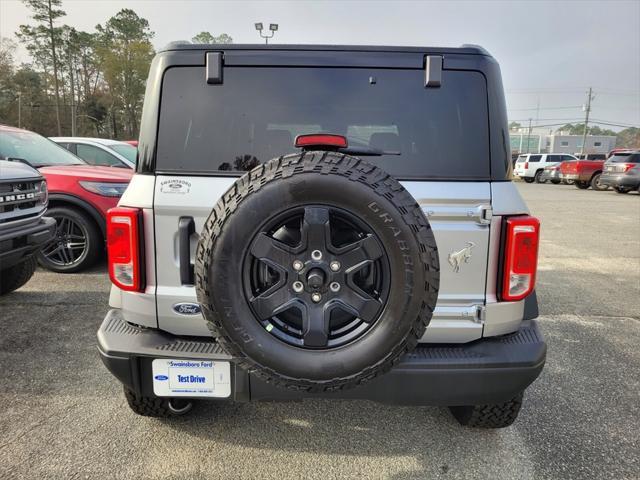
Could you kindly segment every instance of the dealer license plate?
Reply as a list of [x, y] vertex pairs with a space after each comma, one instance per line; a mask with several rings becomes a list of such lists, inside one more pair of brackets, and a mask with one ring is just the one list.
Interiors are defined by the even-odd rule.
[[155, 395], [162, 397], [230, 397], [231, 391], [230, 362], [205, 360], [169, 359], [154, 359], [152, 363], [153, 386]]

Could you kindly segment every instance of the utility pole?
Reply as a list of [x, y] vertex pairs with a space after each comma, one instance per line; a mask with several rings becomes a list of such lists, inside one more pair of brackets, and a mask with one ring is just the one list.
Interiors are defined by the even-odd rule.
[[527, 152], [525, 153], [529, 153], [530, 151], [530, 138], [532, 126], [531, 127], [532, 118], [529, 118], [528, 132], [527, 135]]
[[67, 52], [69, 63], [70, 86], [71, 92], [71, 136], [74, 137], [76, 136], [76, 115], [75, 94], [74, 75], [73, 62], [73, 58], [71, 52], [71, 48], [72, 38], [70, 34], [67, 39], [67, 43], [68, 47]]
[[18, 98], [18, 128], [21, 128], [21, 92], [18, 92], [17, 96]]
[[591, 107], [591, 103], [593, 99], [592, 88], [590, 87], [588, 92], [588, 96], [586, 105], [585, 110], [585, 121], [583, 133], [582, 146], [580, 155], [583, 156], [585, 152], [585, 148], [586, 138], [588, 130], [588, 124]]
[[[71, 100], [71, 136], [74, 137], [76, 136], [76, 115], [75, 94], [74, 77], [72, 68], [70, 70], [70, 78]], [[71, 61], [70, 66], [71, 68]]]

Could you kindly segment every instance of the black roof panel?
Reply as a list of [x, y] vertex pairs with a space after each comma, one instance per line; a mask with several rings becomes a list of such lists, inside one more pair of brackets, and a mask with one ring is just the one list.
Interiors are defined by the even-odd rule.
[[466, 44], [459, 47], [429, 47], [407, 46], [381, 46], [359, 45], [299, 45], [277, 44], [270, 45], [260, 44], [194, 44], [184, 41], [178, 41], [170, 43], [157, 52], [188, 50], [254, 50], [277, 51], [329, 51], [352, 52], [378, 52], [401, 53], [446, 54], [461, 54], [491, 56], [485, 49], [479, 46]]

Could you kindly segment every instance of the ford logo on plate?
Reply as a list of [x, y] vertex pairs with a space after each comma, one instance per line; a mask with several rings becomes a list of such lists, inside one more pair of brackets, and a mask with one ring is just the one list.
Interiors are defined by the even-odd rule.
[[168, 380], [168, 376], [164, 375], [157, 375], [156, 374], [155, 379], [159, 381], [163, 381]]
[[201, 313], [201, 309], [198, 304], [190, 303], [178, 303], [173, 306], [173, 310], [177, 313], [183, 315], [197, 315]]

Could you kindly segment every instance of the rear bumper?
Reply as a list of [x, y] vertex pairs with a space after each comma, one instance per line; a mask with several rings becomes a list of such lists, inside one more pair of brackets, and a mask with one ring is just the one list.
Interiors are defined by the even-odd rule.
[[640, 186], [640, 176], [629, 175], [620, 173], [621, 174], [602, 174], [600, 178], [600, 182], [604, 185], [611, 187], [619, 187], [635, 189]]
[[580, 180], [580, 175], [576, 174], [561, 174], [560, 177], [563, 180]]
[[560, 174], [556, 171], [550, 171], [544, 170], [540, 177], [540, 179], [544, 181], [544, 180], [560, 182], [561, 180]]
[[176, 337], [157, 330], [136, 328], [125, 322], [119, 309], [108, 312], [98, 332], [98, 348], [104, 364], [116, 378], [130, 389], [142, 395], [153, 396], [151, 363], [154, 358], [187, 359], [205, 359], [231, 362], [232, 395], [228, 400], [245, 401], [268, 400], [299, 400], [303, 398], [337, 398], [364, 399], [393, 404], [420, 405], [469, 405], [504, 402], [512, 398], [532, 383], [540, 373], [546, 360], [546, 344], [535, 320], [524, 321], [519, 331], [500, 337], [487, 338], [466, 344], [423, 344], [406, 356], [388, 373], [360, 387], [340, 392], [312, 394], [283, 389], [264, 382], [239, 367], [212, 339]]
[[38, 249], [44, 244], [51, 240], [55, 234], [56, 228], [56, 223], [55, 219], [47, 217], [42, 217], [37, 221], [30, 225], [24, 225], [9, 231], [0, 230], [0, 267], [6, 268], [18, 263]]

